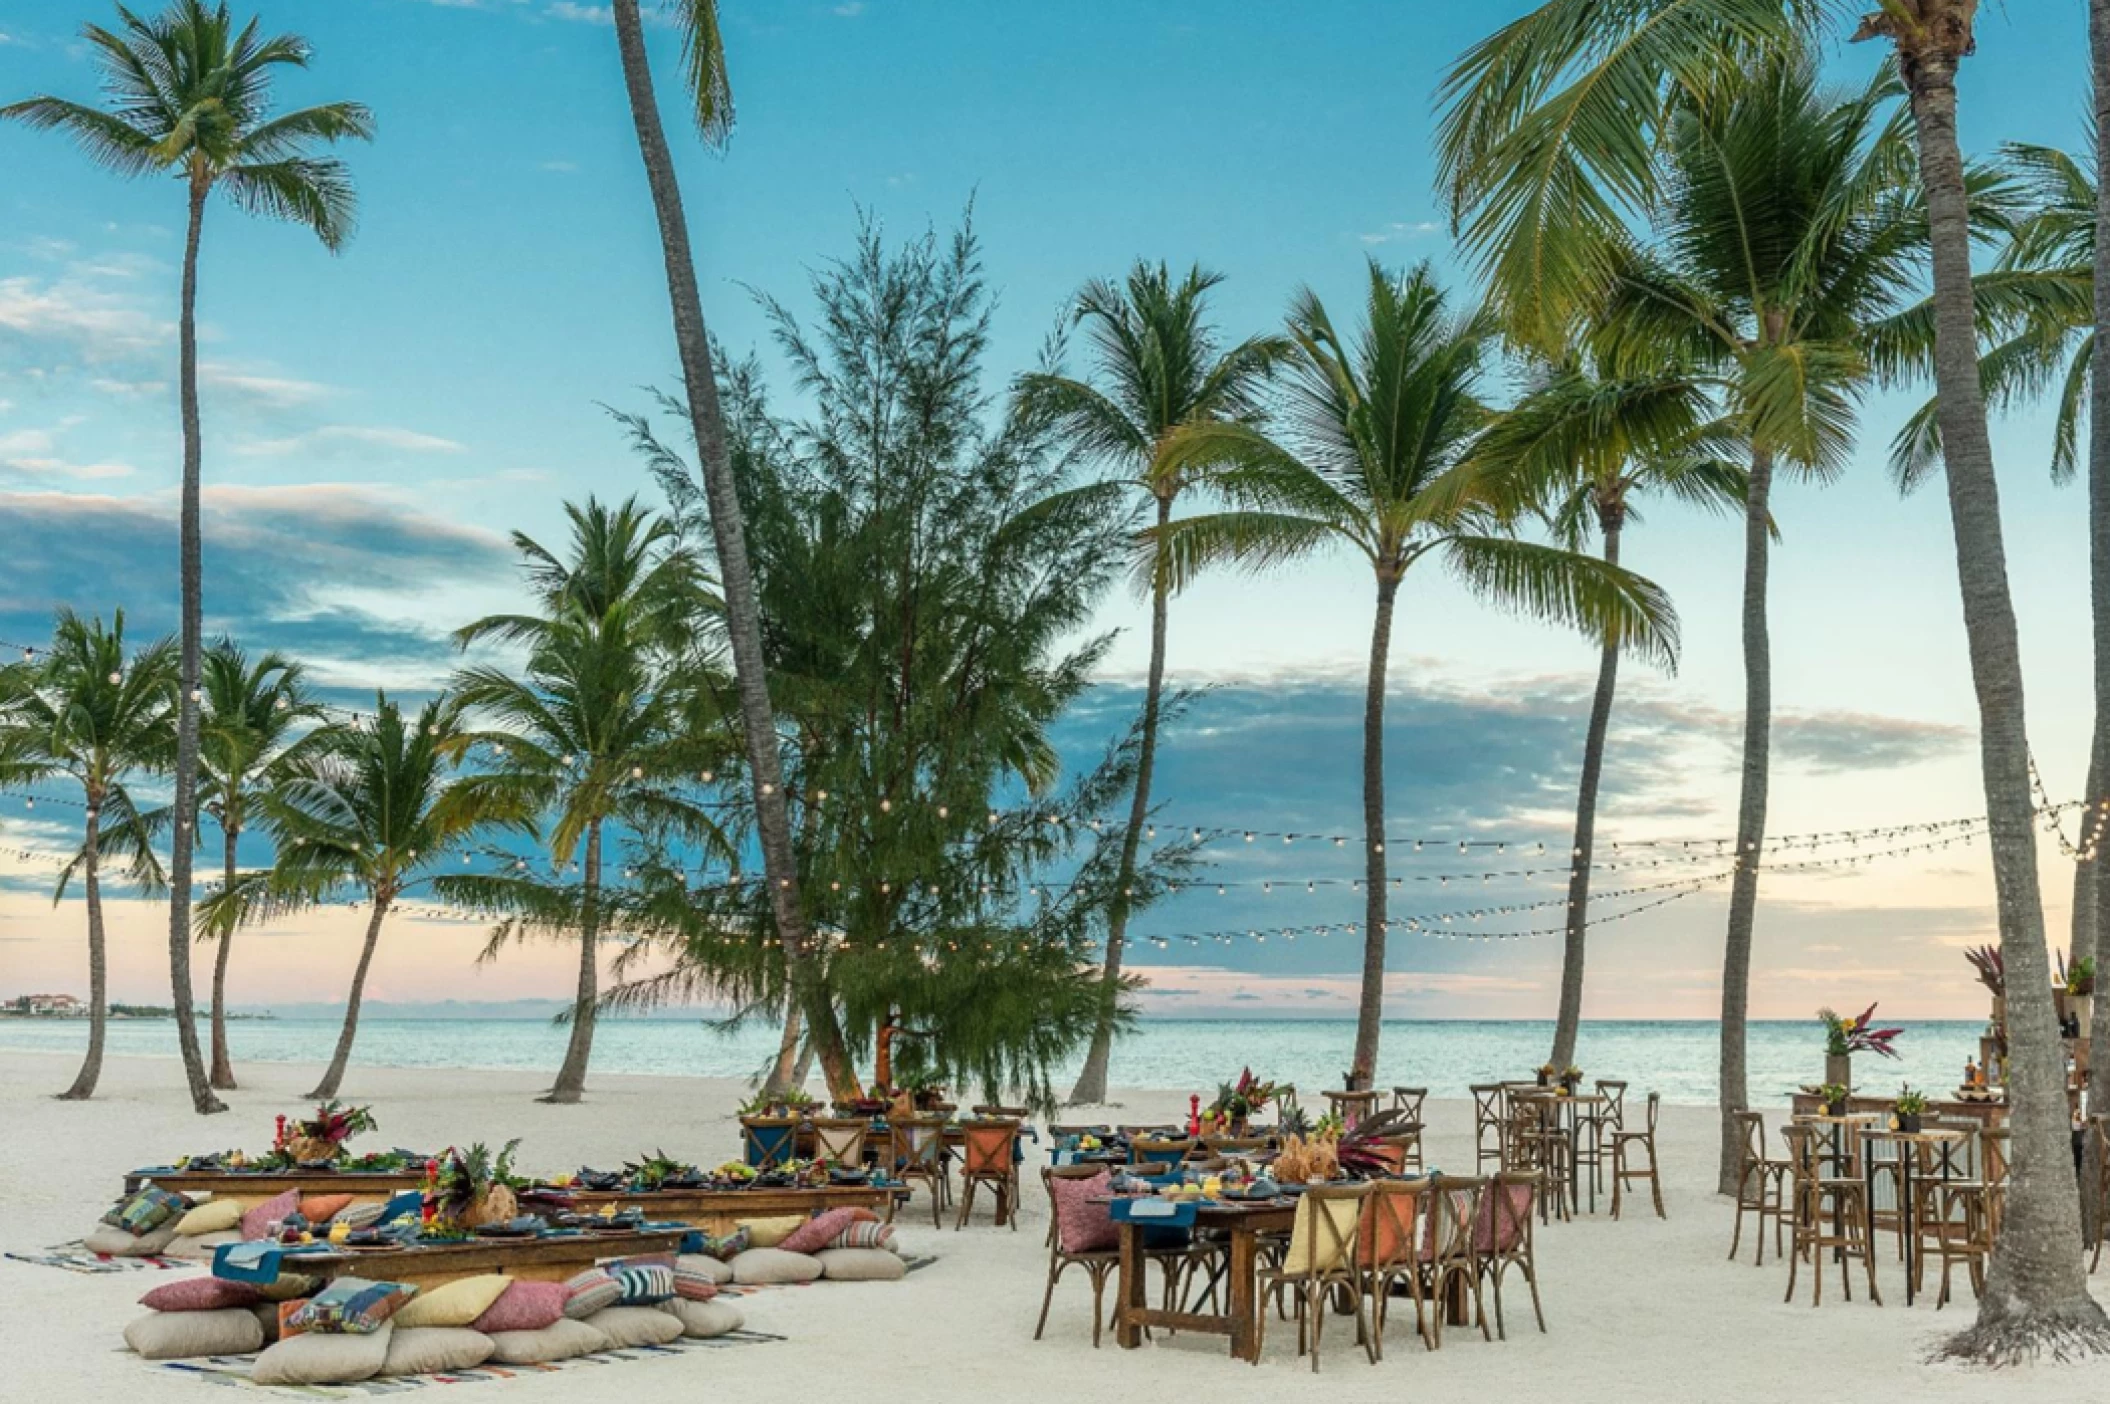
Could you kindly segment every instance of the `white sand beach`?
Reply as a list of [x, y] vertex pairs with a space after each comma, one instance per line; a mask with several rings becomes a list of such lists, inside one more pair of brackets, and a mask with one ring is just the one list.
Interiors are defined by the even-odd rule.
[[[1543, 1231], [1538, 1243], [1548, 1334], [1513, 1309], [1506, 1343], [1453, 1329], [1439, 1354], [1427, 1354], [1395, 1317], [1385, 1361], [1373, 1368], [1353, 1346], [1352, 1328], [1333, 1333], [1319, 1377], [1294, 1356], [1294, 1330], [1275, 1324], [1259, 1369], [1230, 1361], [1220, 1338], [1162, 1337], [1136, 1351], [1090, 1347], [1087, 1288], [1074, 1274], [1059, 1287], [1045, 1340], [1031, 1340], [1045, 1272], [1045, 1206], [1031, 1172], [1024, 1218], [1016, 1232], [994, 1229], [982, 1214], [966, 1232], [932, 1231], [920, 1200], [902, 1216], [904, 1247], [940, 1260], [897, 1284], [828, 1283], [759, 1292], [743, 1301], [750, 1325], [787, 1341], [474, 1386], [476, 1400], [772, 1398], [847, 1388], [876, 1399], [986, 1400], [1009, 1396], [1162, 1399], [1261, 1390], [1281, 1399], [1350, 1398], [1805, 1401], [1825, 1387], [1901, 1400], [2055, 1403], [2103, 1398], [2103, 1368], [2047, 1366], [1989, 1374], [1919, 1363], [1931, 1342], [1970, 1319], [1971, 1300], [1935, 1311], [1931, 1291], [1906, 1310], [1899, 1265], [1886, 1255], [1879, 1269], [1888, 1304], [1840, 1303], [1784, 1305], [1785, 1267], [1725, 1261], [1731, 1211], [1710, 1192], [1714, 1116], [1706, 1108], [1672, 1107], [1663, 1120], [1669, 1218], [1594, 1216]], [[244, 1065], [230, 1115], [201, 1121], [187, 1112], [173, 1060], [112, 1059], [95, 1102], [63, 1105], [48, 1096], [72, 1074], [70, 1058], [0, 1055], [0, 1248], [29, 1251], [78, 1237], [109, 1204], [126, 1168], [190, 1151], [267, 1142], [273, 1114], [297, 1108], [315, 1070], [293, 1065]], [[735, 1152], [734, 1108], [746, 1090], [733, 1080], [597, 1077], [586, 1105], [554, 1108], [532, 1102], [542, 1080], [522, 1074], [355, 1068], [347, 1094], [375, 1108], [383, 1140], [421, 1146], [522, 1136], [522, 1162], [530, 1171], [612, 1164], [653, 1148], [711, 1164]], [[213, 1386], [140, 1362], [119, 1340], [139, 1294], [171, 1276], [154, 1270], [95, 1276], [0, 1260], [0, 1399], [205, 1400]], [[1431, 1164], [1469, 1163], [1470, 1107], [1432, 1102]], [[1185, 1113], [1185, 1091], [1121, 1093], [1122, 1120]]]

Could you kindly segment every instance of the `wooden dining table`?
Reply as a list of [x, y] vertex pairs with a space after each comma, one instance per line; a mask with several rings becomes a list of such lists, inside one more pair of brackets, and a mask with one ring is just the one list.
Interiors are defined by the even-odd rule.
[[1227, 1312], [1220, 1314], [1185, 1312], [1151, 1307], [1147, 1301], [1143, 1233], [1151, 1221], [1130, 1219], [1118, 1222], [1119, 1267], [1115, 1339], [1123, 1349], [1135, 1349], [1142, 1344], [1144, 1329], [1150, 1326], [1228, 1336], [1231, 1357], [1257, 1364], [1259, 1357], [1258, 1290], [1258, 1241], [1260, 1234], [1289, 1231], [1294, 1221], [1295, 1200], [1284, 1199], [1252, 1204], [1205, 1200], [1195, 1206], [1194, 1228], [1220, 1230], [1228, 1237]]

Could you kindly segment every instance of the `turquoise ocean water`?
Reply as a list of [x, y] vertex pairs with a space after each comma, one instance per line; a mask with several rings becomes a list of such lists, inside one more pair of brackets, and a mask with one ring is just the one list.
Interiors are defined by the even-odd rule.
[[[1258, 1075], [1298, 1085], [1312, 1101], [1319, 1089], [1338, 1086], [1354, 1040], [1352, 1020], [1150, 1020], [1116, 1048], [1112, 1081], [1118, 1086], [1208, 1092], [1249, 1064]], [[1548, 1021], [1416, 1021], [1391, 1021], [1385, 1025], [1378, 1084], [1427, 1086], [1438, 1097], [1465, 1097], [1471, 1083], [1528, 1076], [1551, 1048]], [[546, 1021], [527, 1019], [371, 1019], [363, 1022], [354, 1060], [368, 1065], [555, 1071], [567, 1034]], [[1656, 1088], [1671, 1102], [1708, 1105], [1716, 1099], [1718, 1028], [1712, 1021], [1605, 1021], [1584, 1024], [1578, 1054], [1587, 1077], [1625, 1078], [1634, 1096]], [[596, 1041], [593, 1069], [606, 1073], [750, 1077], [774, 1054], [778, 1033], [759, 1025], [730, 1034], [676, 1019], [603, 1020]], [[1983, 1026], [1977, 1022], [1905, 1022], [1898, 1060], [1857, 1056], [1854, 1082], [1871, 1093], [1892, 1091], [1902, 1081], [1937, 1095], [1957, 1086]], [[1822, 1080], [1822, 1033], [1815, 1021], [1755, 1022], [1749, 1028], [1749, 1089], [1755, 1105], [1779, 1105], [1799, 1085]], [[334, 1019], [234, 1021], [229, 1030], [235, 1060], [324, 1064], [339, 1029]], [[0, 1020], [0, 1051], [78, 1052], [85, 1047], [85, 1023]], [[110, 1025], [109, 1054], [175, 1057], [174, 1025], [166, 1021], [114, 1022]]]

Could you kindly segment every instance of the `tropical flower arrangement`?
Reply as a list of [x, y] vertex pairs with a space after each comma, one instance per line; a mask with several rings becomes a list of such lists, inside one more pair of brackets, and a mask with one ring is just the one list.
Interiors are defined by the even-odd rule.
[[1989, 944], [1978, 947], [1966, 948], [1964, 955], [1975, 971], [1978, 979], [1996, 998], [2004, 998], [2005, 989], [2004, 960], [2001, 947]]
[[2069, 996], [2092, 996], [2096, 970], [2095, 959], [2084, 955], [2069, 966], [2061, 952], [2058, 967], [2058, 982]]
[[1903, 1032], [1902, 1027], [1875, 1028], [1872, 1019], [1878, 1005], [1872, 1003], [1859, 1017], [1842, 1017], [1829, 1008], [1818, 1010], [1818, 1017], [1825, 1027], [1827, 1056], [1843, 1057], [1860, 1052], [1873, 1052], [1882, 1056], [1894, 1058], [1900, 1056], [1892, 1045], [1895, 1038]]
[[427, 1164], [426, 1219], [443, 1233], [512, 1220], [518, 1212], [516, 1192], [529, 1186], [527, 1179], [514, 1173], [513, 1158], [521, 1141], [515, 1137], [495, 1153], [481, 1141], [466, 1148], [452, 1148]]
[[748, 1117], [778, 1117], [807, 1115], [818, 1105], [817, 1100], [799, 1088], [781, 1091], [759, 1093], [741, 1105], [737, 1114]]
[[1204, 1114], [1205, 1121], [1232, 1127], [1242, 1127], [1254, 1116], [1273, 1104], [1279, 1095], [1278, 1084], [1256, 1078], [1249, 1066], [1242, 1069], [1236, 1082], [1220, 1084], [1215, 1100]]
[[348, 1107], [333, 1099], [320, 1104], [312, 1117], [292, 1121], [282, 1115], [277, 1118], [273, 1149], [275, 1155], [294, 1164], [312, 1164], [337, 1161], [342, 1156], [344, 1143], [354, 1136], [378, 1128], [370, 1107]]
[[1894, 1129], [1909, 1134], [1917, 1133], [1921, 1128], [1921, 1119], [1927, 1109], [1927, 1101], [1923, 1093], [1916, 1091], [1908, 1086], [1902, 1086], [1895, 1101], [1892, 1122]]

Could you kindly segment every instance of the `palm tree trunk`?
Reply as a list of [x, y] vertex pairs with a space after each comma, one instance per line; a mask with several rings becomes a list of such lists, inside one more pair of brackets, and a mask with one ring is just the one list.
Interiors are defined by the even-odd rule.
[[[2094, 1112], [2110, 1107], [2110, 985], [2103, 977], [2104, 957], [2110, 954], [2100, 936], [2110, 925], [2110, 884], [2102, 881], [2102, 847], [2110, 838], [2110, 813], [2105, 813], [2103, 787], [2110, 782], [2110, 372], [2099, 353], [2091, 359], [2089, 493], [2090, 586], [2093, 631], [2094, 733], [2082, 830], [2084, 850], [2077, 873], [2087, 874], [2091, 913], [2092, 949], [2098, 965], [2098, 992], [2090, 1028], [2089, 1108]], [[2110, 145], [2110, 0], [2090, 0], [2089, 26], [2098, 140], [2097, 169]], [[2098, 180], [2094, 282], [2095, 347], [2110, 346], [2110, 187]], [[2099, 1139], [2091, 1136], [2084, 1185], [2098, 1185], [2101, 1172]], [[2104, 1232], [2094, 1194], [2083, 1194], [2091, 1238]]]
[[1767, 588], [1771, 523], [1769, 503], [1773, 465], [1770, 453], [1753, 453], [1746, 498], [1746, 552], [1742, 609], [1742, 637], [1746, 682], [1742, 770], [1735, 857], [1725, 945], [1720, 1032], [1719, 1095], [1721, 1115], [1721, 1140], [1718, 1189], [1723, 1194], [1737, 1193], [1742, 1142], [1734, 1117], [1748, 1106], [1746, 1059], [1748, 991], [1759, 869], [1763, 851], [1769, 780], [1770, 714], [1770, 646], [1767, 613]]
[[59, 1100], [85, 1100], [92, 1097], [99, 1081], [104, 1053], [107, 1017], [107, 970], [104, 922], [99, 881], [99, 797], [90, 792], [86, 814], [83, 850], [83, 881], [88, 920], [90, 993], [90, 1032], [87, 1052], [82, 1066], [70, 1088], [59, 1096]]
[[364, 990], [384, 920], [391, 902], [387, 895], [376, 893], [363, 946], [350, 989], [344, 1023], [330, 1063], [323, 1079], [307, 1096], [312, 1100], [325, 1101], [337, 1097], [357, 1034]]
[[779, 1048], [764, 1083], [763, 1092], [768, 1095], [781, 1095], [793, 1086], [793, 1073], [802, 1045], [803, 1023], [798, 1006], [794, 1002], [786, 1008]]
[[189, 825], [195, 821], [200, 719], [198, 692], [201, 666], [202, 588], [200, 502], [202, 462], [202, 442], [197, 393], [196, 302], [198, 253], [208, 184], [198, 176], [190, 182], [188, 223], [182, 275], [179, 341], [179, 394], [183, 443], [179, 537], [181, 612], [179, 710], [174, 802], [175, 826], [169, 875], [169, 952], [174, 1016], [186, 1078], [195, 1110], [202, 1115], [227, 1109], [214, 1094], [197, 1038], [190, 964], [192, 859], [195, 835]]
[[[1109, 921], [1103, 972], [1103, 1010], [1082, 1069], [1068, 1100], [1072, 1105], [1097, 1105], [1106, 1101], [1112, 1031], [1118, 998], [1129, 910], [1127, 895], [1133, 884], [1140, 842], [1148, 819], [1159, 727], [1166, 657], [1169, 584], [1164, 570], [1153, 571], [1151, 642], [1134, 792]], [[1157, 539], [1161, 541], [1171, 517], [1172, 497], [1157, 495]]]
[[1366, 695], [1363, 765], [1363, 793], [1366, 842], [1366, 924], [1357, 1031], [1348, 1090], [1364, 1090], [1373, 1085], [1379, 1052], [1389, 928], [1387, 916], [1388, 859], [1385, 851], [1384, 714], [1389, 648], [1398, 576], [1380, 571]]
[[602, 823], [597, 819], [590, 822], [586, 833], [580, 912], [580, 969], [567, 1051], [556, 1081], [549, 1093], [538, 1100], [549, 1103], [572, 1104], [582, 1099], [594, 1035], [597, 1010], [597, 940], [602, 859]]
[[[234, 1090], [237, 1085], [232, 1069], [226, 1027], [226, 979], [235, 925], [231, 920], [218, 936], [214, 967], [211, 1012], [211, 1087], [221, 1090]], [[236, 804], [231, 798], [225, 801], [223, 816], [223, 892], [231, 892], [238, 877], [237, 854], [239, 827], [232, 815]]]
[[[2105, 728], [2099, 724], [2092, 728], [2090, 754], [2078, 838], [2082, 851], [2075, 864], [2068, 955], [2069, 966], [2096, 955], [2097, 943], [2097, 867], [2089, 856], [2091, 839], [2098, 836]], [[2095, 471], [2091, 466], [2090, 498], [2091, 558], [2097, 550], [2096, 492]], [[2110, 579], [2103, 576], [2100, 563], [2091, 560], [2091, 597], [2099, 587], [2110, 588]], [[2102, 650], [2099, 638], [2096, 644], [2098, 655]], [[2098, 677], [2095, 684], [2101, 688], [2103, 679]], [[2098, 628], [2110, 620], [2098, 620]]]
[[1967, 199], [1956, 122], [1955, 64], [1969, 49], [1969, 10], [1956, 0], [1943, 0], [1900, 47], [1901, 66], [1910, 97], [1930, 224], [1936, 337], [1935, 373], [1947, 484], [1972, 673], [1981, 715], [1981, 757], [2006, 979], [2009, 1037], [2012, 1170], [2003, 1228], [1993, 1248], [1976, 1324], [1943, 1346], [1951, 1356], [2001, 1364], [2031, 1358], [2046, 1350], [2063, 1357], [2110, 1350], [2110, 1321], [2088, 1295], [2072, 1169], [2064, 1060], [2049, 988], [2049, 963], [2039, 886], [2019, 644], [2007, 577], [1997, 487], [1978, 366]]
[[812, 954], [802, 908], [761, 641], [759, 607], [748, 558], [740, 503], [730, 471], [712, 356], [697, 285], [685, 213], [652, 86], [638, 0], [613, 0], [613, 18], [633, 122], [659, 225], [676, 339], [714, 540], [756, 806], [758, 832], [778, 936], [790, 982], [801, 1007], [833, 1097], [847, 1101], [861, 1094], [856, 1074], [847, 1054], [833, 1003]]
[[[1583, 994], [1588, 900], [1594, 848], [1594, 821], [1609, 722], [1616, 688], [1620, 649], [1609, 641], [1602, 648], [1599, 675], [1588, 724], [1580, 779], [1569, 888], [1561, 990], [1551, 1062], [1561, 1068], [1574, 1065]], [[1617, 566], [1624, 510], [1620, 505], [1600, 508], [1604, 558], [1609, 565]]]

